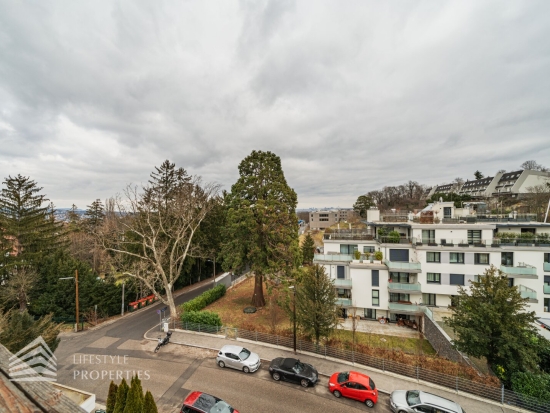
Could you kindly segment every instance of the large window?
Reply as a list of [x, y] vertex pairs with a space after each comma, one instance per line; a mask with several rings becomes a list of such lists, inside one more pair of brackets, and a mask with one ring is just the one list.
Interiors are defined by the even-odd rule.
[[477, 264], [484, 265], [488, 265], [489, 263], [489, 254], [487, 253], [475, 253], [474, 256], [474, 263]]
[[372, 286], [379, 286], [379, 270], [372, 270]]
[[450, 274], [450, 285], [457, 285], [464, 286], [464, 274]]
[[376, 310], [374, 309], [364, 309], [364, 317], [370, 319], [376, 319]]
[[481, 230], [468, 230], [468, 244], [477, 244], [481, 243]]
[[507, 266], [512, 266], [514, 265], [514, 261], [513, 252], [502, 252], [501, 255], [501, 264]]
[[345, 279], [345, 266], [337, 266], [337, 278], [340, 279]]
[[354, 251], [358, 250], [358, 245], [350, 244], [341, 244], [340, 247], [340, 253], [345, 254], [353, 254], [354, 252]]
[[441, 274], [439, 273], [432, 273], [428, 272], [427, 275], [427, 281], [428, 283], [439, 284], [441, 283]]
[[409, 260], [409, 250], [407, 249], [390, 249], [389, 252], [389, 259], [390, 261], [399, 262], [408, 262]]
[[398, 293], [390, 293], [390, 302], [399, 302], [401, 301], [406, 302], [410, 302], [410, 294]]
[[544, 262], [546, 263], [550, 263], [550, 253], [544, 253]]
[[375, 252], [375, 247], [373, 246], [363, 246], [363, 253], [368, 253], [366, 252], [373, 253]]
[[435, 230], [422, 230], [422, 243], [428, 244], [429, 243], [435, 243]]
[[372, 290], [372, 302], [373, 306], [379, 306], [379, 290]]
[[441, 262], [440, 253], [441, 252], [427, 252], [427, 262], [434, 262], [439, 263]]
[[401, 283], [409, 283], [409, 273], [390, 272], [390, 282]]
[[450, 263], [464, 264], [464, 253], [460, 253], [452, 252], [450, 254]]
[[422, 296], [423, 304], [425, 305], [432, 306], [436, 306], [436, 294], [431, 294], [423, 293]]

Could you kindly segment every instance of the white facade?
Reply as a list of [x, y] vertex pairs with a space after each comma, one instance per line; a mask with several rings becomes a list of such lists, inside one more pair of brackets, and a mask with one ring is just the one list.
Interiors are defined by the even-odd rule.
[[[356, 236], [351, 237], [345, 231], [330, 234], [324, 241], [324, 255], [315, 255], [315, 262], [324, 266], [326, 271], [335, 282], [341, 299], [339, 303], [346, 308], [357, 308], [357, 314], [367, 318], [414, 319], [425, 314], [432, 307], [448, 307], [461, 286], [466, 287], [492, 265], [505, 272], [513, 285], [518, 287], [523, 296], [529, 298], [529, 310], [550, 318], [550, 224], [530, 222], [518, 222], [510, 219], [505, 222], [494, 222], [421, 224], [413, 222], [397, 223], [369, 222], [371, 235], [384, 226], [388, 231], [397, 230], [402, 237], [399, 243], [387, 243], [388, 239]], [[524, 232], [534, 233], [533, 239], [507, 242], [495, 235], [500, 232], [520, 234]], [[383, 255], [383, 261], [367, 259], [364, 253], [379, 250]], [[362, 253], [361, 261], [355, 260], [353, 254], [356, 249]]]

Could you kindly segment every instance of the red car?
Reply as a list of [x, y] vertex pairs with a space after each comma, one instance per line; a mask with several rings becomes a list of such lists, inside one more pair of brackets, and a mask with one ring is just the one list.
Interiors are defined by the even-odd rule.
[[193, 391], [185, 398], [180, 413], [240, 413], [224, 401], [216, 397], [209, 394], [197, 391]]
[[346, 372], [334, 373], [329, 380], [328, 389], [338, 398], [343, 396], [363, 402], [371, 409], [378, 400], [378, 392], [372, 379], [368, 376], [358, 372], [350, 371]]

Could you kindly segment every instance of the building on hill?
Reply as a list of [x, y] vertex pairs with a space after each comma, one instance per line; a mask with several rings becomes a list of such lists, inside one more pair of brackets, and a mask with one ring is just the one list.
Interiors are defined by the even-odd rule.
[[529, 192], [528, 189], [536, 186], [550, 184], [550, 172], [546, 172], [530, 170], [520, 170], [518, 171], [503, 173], [496, 184], [492, 196], [505, 196], [513, 198], [520, 198]]
[[[435, 202], [429, 209], [398, 222], [388, 222], [381, 219], [365, 220], [367, 227], [359, 233], [346, 230], [333, 231], [324, 237], [324, 253], [315, 255], [314, 262], [323, 266], [334, 282], [338, 292], [338, 303], [346, 311], [353, 307], [362, 318], [371, 319], [408, 320], [422, 326], [422, 317], [433, 317], [434, 312], [447, 311], [448, 306], [453, 305], [460, 286], [468, 288], [469, 282], [476, 279], [492, 264], [505, 273], [509, 280], [510, 285], [517, 286], [522, 296], [529, 299], [528, 310], [535, 311], [540, 317], [550, 318], [550, 224], [534, 221], [535, 216], [514, 214], [501, 216], [481, 214], [484, 209], [477, 203], [456, 209], [453, 202]], [[384, 259], [376, 261], [372, 253], [381, 251]], [[354, 258], [354, 250], [364, 254], [361, 261]]]
[[309, 217], [309, 223], [310, 229], [315, 230], [323, 230], [330, 227], [335, 224], [342, 222], [347, 222], [348, 220], [356, 218], [357, 215], [353, 209], [336, 209], [334, 210], [324, 210], [314, 211], [310, 212]]
[[486, 177], [478, 180], [466, 181], [462, 186], [459, 192], [459, 195], [470, 195], [473, 199], [480, 198], [487, 198], [491, 197], [500, 179], [503, 174], [499, 173], [493, 177]]

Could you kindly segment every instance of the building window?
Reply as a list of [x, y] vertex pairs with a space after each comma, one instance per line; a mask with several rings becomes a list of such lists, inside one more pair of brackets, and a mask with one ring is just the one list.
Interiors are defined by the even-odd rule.
[[489, 254], [487, 253], [475, 253], [474, 256], [474, 260], [475, 264], [488, 265], [489, 263]]
[[508, 287], [513, 287], [514, 285], [514, 279], [512, 278], [508, 278]]
[[372, 286], [379, 286], [379, 270], [372, 270]]
[[423, 304], [425, 305], [432, 306], [436, 306], [436, 294], [431, 294], [423, 293], [422, 296]]
[[390, 302], [410, 302], [410, 294], [398, 293], [390, 293]]
[[481, 242], [481, 230], [468, 230], [468, 244], [472, 245], [473, 244], [480, 244]]
[[452, 218], [452, 208], [450, 207], [444, 207], [444, 218]]
[[544, 253], [544, 262], [546, 263], [550, 263], [550, 253]]
[[365, 253], [369, 252], [370, 253], [374, 253], [375, 251], [375, 247], [373, 246], [363, 246], [363, 252]]
[[401, 283], [409, 283], [409, 273], [390, 272], [390, 282]]
[[376, 319], [376, 309], [364, 309], [364, 317], [370, 319]]
[[372, 290], [372, 302], [373, 306], [379, 306], [379, 290]]
[[320, 218], [319, 221], [328, 221], [328, 218]]
[[354, 252], [354, 251], [358, 250], [358, 245], [354, 244], [341, 244], [340, 247], [340, 253], [343, 254], [353, 254]]
[[427, 252], [427, 262], [434, 262], [439, 263], [441, 262], [440, 253], [441, 252]]
[[422, 230], [422, 243], [435, 243], [435, 230]]
[[337, 266], [337, 279], [345, 279], [345, 266]]
[[407, 249], [390, 249], [389, 252], [389, 260], [395, 262], [409, 262], [409, 250]]
[[441, 282], [441, 274], [439, 273], [432, 273], [428, 272], [427, 275], [427, 282], [429, 283], [440, 284]]
[[450, 285], [457, 285], [464, 286], [464, 274], [450, 274]]
[[550, 298], [544, 298], [544, 309], [543, 307], [544, 312], [550, 312]]
[[505, 266], [512, 266], [514, 265], [513, 252], [502, 252], [501, 255], [501, 264]]
[[457, 253], [451, 252], [450, 255], [450, 263], [458, 263], [463, 264], [464, 262], [464, 253]]

